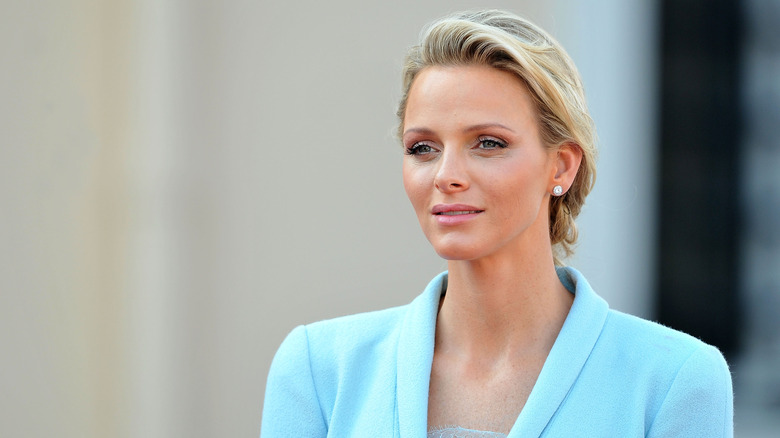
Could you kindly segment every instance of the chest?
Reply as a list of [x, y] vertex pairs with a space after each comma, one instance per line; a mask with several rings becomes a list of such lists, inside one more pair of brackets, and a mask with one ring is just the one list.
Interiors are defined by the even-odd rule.
[[508, 433], [522, 410], [535, 384], [544, 363], [544, 357], [530, 358], [497, 366], [486, 366], [458, 364], [440, 357], [434, 357], [431, 374], [428, 409], [428, 426], [456, 425], [473, 429]]

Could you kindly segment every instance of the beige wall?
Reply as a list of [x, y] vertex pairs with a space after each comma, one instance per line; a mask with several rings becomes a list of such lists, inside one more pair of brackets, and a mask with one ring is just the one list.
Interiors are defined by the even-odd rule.
[[[146, 436], [257, 436], [267, 367], [278, 344], [293, 326], [318, 319], [406, 303], [445, 265], [426, 244], [400, 183], [400, 149], [392, 137], [401, 59], [423, 24], [446, 12], [488, 4], [462, 1], [308, 2], [141, 0], [42, 0], [3, 5], [0, 15], [0, 93], [1, 262], [0, 271], [0, 436]], [[583, 72], [602, 140], [601, 179], [582, 220], [583, 243], [576, 262], [616, 307], [639, 313], [648, 312], [651, 224], [652, 116], [652, 2], [630, 8], [615, 0], [585, 7], [572, 0], [488, 3], [527, 15], [555, 34], [568, 47]]]

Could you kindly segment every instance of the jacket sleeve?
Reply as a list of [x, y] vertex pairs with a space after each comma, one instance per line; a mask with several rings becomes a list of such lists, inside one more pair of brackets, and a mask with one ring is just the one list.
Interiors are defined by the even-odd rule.
[[666, 437], [733, 437], [733, 394], [731, 377], [727, 363], [719, 351], [713, 347], [705, 345], [695, 351], [680, 368], [646, 436], [655, 438]]
[[292, 331], [282, 343], [273, 360], [270, 369], [266, 387], [265, 398], [261, 423], [261, 438], [296, 437], [326, 437], [327, 428], [317, 396], [311, 366], [307, 333], [305, 326], [299, 326]]

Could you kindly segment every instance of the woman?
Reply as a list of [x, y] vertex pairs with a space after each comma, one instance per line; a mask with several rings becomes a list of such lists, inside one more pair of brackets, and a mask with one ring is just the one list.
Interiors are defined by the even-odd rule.
[[556, 255], [568, 256], [577, 236], [574, 221], [594, 181], [594, 133], [577, 70], [561, 46], [539, 28], [520, 18], [501, 11], [456, 14], [432, 24], [408, 56], [404, 72], [404, 94], [399, 107], [399, 133], [404, 148], [403, 183], [425, 234], [438, 254], [448, 261], [448, 272], [441, 273], [410, 305], [301, 326], [292, 331], [278, 351], [269, 374], [261, 431], [263, 437], [371, 436], [384, 437], [686, 436], [732, 437], [732, 390], [728, 367], [719, 351], [687, 335], [610, 309], [576, 269], [562, 267]]

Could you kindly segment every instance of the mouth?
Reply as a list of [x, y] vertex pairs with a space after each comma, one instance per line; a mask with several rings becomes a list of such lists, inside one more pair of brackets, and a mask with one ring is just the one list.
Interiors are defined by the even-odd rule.
[[485, 210], [457, 210], [455, 211], [446, 211], [435, 213], [434, 214], [434, 215], [445, 216], [453, 216], [460, 215], [473, 214], [480, 213]]
[[436, 223], [442, 226], [448, 227], [453, 226], [457, 226], [468, 223], [476, 218], [486, 210], [474, 206], [463, 204], [438, 204], [431, 209], [431, 213], [435, 218]]
[[484, 212], [485, 210], [471, 205], [463, 204], [436, 204], [431, 210], [431, 214], [435, 216], [455, 216], [472, 215]]

